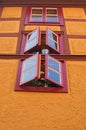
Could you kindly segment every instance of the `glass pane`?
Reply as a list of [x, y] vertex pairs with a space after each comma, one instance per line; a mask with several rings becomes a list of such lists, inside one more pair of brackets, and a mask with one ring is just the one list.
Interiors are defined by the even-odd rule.
[[41, 22], [42, 20], [42, 16], [32, 16], [31, 21], [36, 22]]
[[55, 41], [54, 41], [49, 38], [48, 39], [48, 45], [53, 48], [56, 49], [57, 49], [57, 45]]
[[48, 29], [48, 37], [49, 37], [57, 42], [57, 35], [56, 35], [53, 33]]
[[26, 71], [26, 72], [21, 74], [22, 76], [21, 77], [20, 84], [24, 83], [31, 80], [32, 79], [36, 77], [37, 72], [37, 68], [33, 68], [28, 71]]
[[31, 41], [27, 40], [25, 48], [25, 51], [30, 49], [34, 47], [35, 45], [36, 47], [37, 42], [37, 38], [35, 38], [32, 40]]
[[54, 69], [55, 69], [55, 70], [60, 72], [60, 63], [50, 58], [48, 58], [48, 66]]
[[47, 9], [47, 14], [55, 14], [56, 16], [57, 12], [57, 9]]
[[22, 67], [23, 65], [22, 70], [25, 70], [31, 68], [33, 66], [37, 66], [37, 56], [34, 56], [25, 60], [24, 61], [22, 65]]
[[48, 69], [48, 78], [53, 81], [57, 83], [61, 83], [60, 78], [60, 74], [55, 72], [50, 69]]
[[28, 37], [28, 41], [32, 40], [33, 38], [37, 36], [38, 30], [36, 28], [36, 30], [29, 34]]
[[47, 16], [46, 21], [49, 22], [57, 22], [57, 16]]
[[38, 8], [33, 8], [32, 10], [32, 14], [42, 14], [42, 9]]

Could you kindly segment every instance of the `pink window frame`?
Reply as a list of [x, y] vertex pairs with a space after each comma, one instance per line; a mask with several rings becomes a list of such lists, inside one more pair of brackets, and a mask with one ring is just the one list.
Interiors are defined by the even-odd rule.
[[[23, 85], [29, 82], [29, 81], [33, 81], [32, 80], [37, 78], [39, 74], [39, 70], [38, 72], [39, 68], [39, 54], [38, 53], [34, 55], [22, 61], [22, 63], [26, 60], [31, 58], [35, 56], [36, 55], [37, 57], [37, 63], [36, 68], [37, 70], [34, 78], [31, 79], [26, 81], [27, 82], [22, 83], [22, 85]], [[22, 71], [23, 64], [21, 67], [21, 73]], [[21, 77], [21, 76], [20, 75], [20, 77]], [[20, 84], [20, 86], [21, 86], [21, 85]]]
[[[46, 28], [46, 45], [48, 46], [53, 50], [58, 53], [61, 53], [59, 52], [63, 49], [60, 49], [60, 35], [58, 35], [55, 33], [50, 29]], [[48, 44], [48, 38], [49, 38], [48, 34], [48, 30], [50, 30], [55, 36], [56, 34], [56, 36], [58, 40], [56, 43], [58, 43], [58, 47], [59, 48], [55, 49]], [[61, 42], [61, 44], [62, 44], [62, 43]]]
[[[45, 58], [46, 59], [45, 62], [46, 67], [45, 68], [45, 78], [53, 83], [54, 83], [59, 86], [62, 87], [63, 87], [63, 78], [62, 73], [63, 69], [62, 64], [64, 64], [64, 62], [62, 62], [58, 60], [57, 60], [49, 55], [46, 55]], [[60, 68], [61, 66], [60, 70], [61, 68], [60, 72], [61, 74], [60, 75], [61, 79], [61, 83], [58, 83], [48, 78], [48, 68], [49, 64], [48, 66], [48, 60], [49, 58], [53, 59], [55, 61], [60, 63]]]
[[56, 87], [58, 88], [54, 87], [56, 88], [52, 87], [36, 87], [38, 86], [30, 87], [31, 86], [27, 87], [24, 85], [26, 84], [22, 85], [22, 87], [19, 85], [21, 72], [22, 62], [22, 60], [19, 60], [18, 67], [17, 75], [15, 87], [15, 91], [22, 91], [35, 92], [52, 92], [57, 93], [57, 92], [61, 93], [59, 92], [63, 93], [67, 93], [68, 92], [67, 83], [66, 69], [66, 66], [65, 61], [61, 61], [62, 65], [62, 76], [63, 78], [62, 79], [63, 87]]
[[53, 7], [38, 7], [39, 8], [43, 8], [43, 21], [41, 22], [36, 22], [38, 21], [32, 22], [31, 23], [30, 18], [31, 10], [33, 8], [37, 8], [37, 7], [28, 7], [26, 12], [25, 25], [29, 25], [27, 24], [34, 25], [64, 25], [63, 18], [62, 8], [58, 7], [60, 8], [57, 8], [58, 15], [57, 15], [58, 17], [58, 21], [56, 22], [48, 22], [44, 19], [46, 19], [46, 8], [55, 8]]
[[[30, 50], [38, 45], [40, 45], [40, 28], [38, 26], [37, 28], [30, 32], [23, 33], [22, 39], [21, 43], [22, 41], [21, 47], [20, 54], [22, 54], [26, 53]], [[27, 35], [37, 29], [38, 30], [38, 34], [37, 37], [38, 37], [37, 41], [38, 43], [30, 49], [28, 49], [28, 50], [24, 52], [24, 50], [27, 38]]]

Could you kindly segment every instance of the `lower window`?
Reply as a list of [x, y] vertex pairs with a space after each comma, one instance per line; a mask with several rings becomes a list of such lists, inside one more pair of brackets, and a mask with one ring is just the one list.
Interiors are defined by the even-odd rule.
[[38, 53], [35, 54], [29, 57], [24, 60], [20, 60], [19, 62], [17, 76], [15, 90], [26, 91], [32, 91], [49, 92], [67, 92], [67, 86], [66, 73], [66, 69], [65, 62], [64, 61], [60, 61], [56, 59], [54, 55], [53, 56], [47, 55], [49, 54], [43, 55], [42, 55]]

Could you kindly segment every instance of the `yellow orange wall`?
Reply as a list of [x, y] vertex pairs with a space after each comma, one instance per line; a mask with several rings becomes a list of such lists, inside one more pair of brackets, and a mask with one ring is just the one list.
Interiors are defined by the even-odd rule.
[[[15, 92], [14, 89], [16, 78], [17, 68], [18, 64], [18, 60], [2, 60], [0, 59], [0, 111], [0, 129], [3, 130], [86, 130], [86, 103], [85, 105], [86, 99], [86, 61], [80, 62], [82, 61], [66, 61], [67, 72], [68, 84], [68, 93], [54, 93], [22, 92]], [[86, 19], [85, 13], [83, 8], [63, 8], [63, 15], [64, 15], [67, 34], [68, 35], [74, 34], [75, 35], [85, 35], [86, 31], [86, 23], [84, 22], [66, 21], [67, 18], [74, 19]], [[18, 41], [18, 37], [4, 37], [0, 36], [0, 53], [12, 54], [16, 54], [17, 43]], [[70, 49], [71, 54], [86, 54], [86, 47], [85, 43], [86, 39], [84, 38], [82, 39], [68, 38]], [[19, 20], [15, 21], [6, 21], [2, 20], [4, 21], [0, 21], [0, 33], [17, 33], [19, 32], [20, 22]], [[22, 7], [4, 7], [2, 13], [1, 18], [20, 18], [21, 16], [22, 11]], [[29, 27], [25, 27], [25, 30], [28, 30]], [[60, 27], [57, 27], [57, 30], [60, 30]], [[41, 28], [45, 30], [45, 27], [41, 27]], [[55, 27], [50, 27], [54, 29], [55, 31]], [[32, 30], [32, 27], [29, 28]]]

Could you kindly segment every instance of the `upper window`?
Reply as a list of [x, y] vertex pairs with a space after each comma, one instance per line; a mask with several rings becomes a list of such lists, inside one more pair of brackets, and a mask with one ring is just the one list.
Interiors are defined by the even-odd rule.
[[57, 8], [46, 8], [46, 22], [58, 22], [59, 21], [58, 16]]
[[34, 7], [30, 8], [28, 7], [26, 15], [25, 23], [27, 24], [36, 23], [36, 24], [39, 23], [44, 23], [48, 24], [46, 23], [50, 24], [48, 23], [57, 24], [63, 24], [62, 17], [62, 12], [61, 8], [52, 8], [40, 7], [42, 8], [38, 7]]
[[30, 16], [30, 20], [28, 21], [37, 22], [42, 22], [43, 20], [43, 9], [41, 8], [32, 8], [31, 11]]

